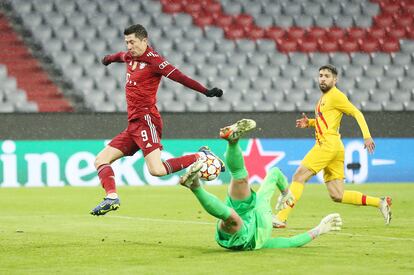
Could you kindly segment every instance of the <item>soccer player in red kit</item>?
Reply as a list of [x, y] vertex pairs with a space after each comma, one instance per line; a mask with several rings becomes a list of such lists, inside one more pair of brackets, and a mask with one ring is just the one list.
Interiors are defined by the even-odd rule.
[[166, 77], [180, 83], [209, 97], [222, 97], [223, 91], [218, 88], [208, 89], [196, 81], [186, 76], [157, 53], [148, 44], [148, 33], [142, 25], [137, 24], [127, 27], [124, 31], [124, 36], [128, 51], [105, 56], [101, 62], [106, 66], [114, 62], [121, 62], [126, 64], [126, 84], [125, 88], [126, 94], [128, 118], [128, 125], [126, 129], [115, 137], [96, 157], [95, 164], [101, 183], [106, 193], [104, 200], [89, 213], [93, 215], [103, 215], [110, 211], [118, 209], [120, 204], [116, 189], [113, 171], [110, 164], [124, 156], [131, 156], [139, 150], [142, 150], [150, 174], [154, 176], [164, 176], [186, 168], [205, 154], [213, 154], [206, 148], [200, 152], [162, 161], [161, 156], [162, 145], [160, 140], [162, 135], [162, 120], [156, 105], [156, 95], [162, 75]]

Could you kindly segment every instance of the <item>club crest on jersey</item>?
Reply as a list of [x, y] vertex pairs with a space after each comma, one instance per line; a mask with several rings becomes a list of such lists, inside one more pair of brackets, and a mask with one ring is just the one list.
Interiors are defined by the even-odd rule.
[[143, 62], [140, 62], [139, 64], [139, 68], [140, 70], [144, 69], [147, 64]]

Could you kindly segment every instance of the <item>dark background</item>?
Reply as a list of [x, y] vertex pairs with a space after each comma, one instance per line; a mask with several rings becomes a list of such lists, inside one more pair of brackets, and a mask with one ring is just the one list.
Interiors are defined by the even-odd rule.
[[[110, 139], [124, 129], [127, 124], [127, 113], [37, 113], [23, 114], [13, 113], [0, 115], [0, 140], [9, 139], [17, 140], [40, 139]], [[253, 133], [254, 137], [263, 138], [308, 138], [313, 137], [313, 129], [295, 129], [295, 120], [302, 115], [294, 112], [236, 113], [187, 113], [162, 113], [164, 123], [163, 138], [173, 139], [196, 138], [217, 138], [219, 129], [242, 118], [251, 118], [256, 120], [259, 130]], [[366, 112], [364, 114], [373, 137], [414, 137], [414, 112]], [[343, 116], [340, 133], [344, 137], [361, 137], [361, 132], [354, 118]], [[314, 116], [308, 112], [309, 117]]]

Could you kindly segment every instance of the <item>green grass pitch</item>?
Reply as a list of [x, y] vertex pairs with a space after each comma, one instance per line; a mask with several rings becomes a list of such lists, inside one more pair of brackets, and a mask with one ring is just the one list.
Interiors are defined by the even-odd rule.
[[[414, 184], [367, 184], [362, 185], [346, 185], [347, 189], [359, 190], [373, 196], [391, 195], [393, 199], [393, 219], [390, 226], [385, 226], [378, 209], [338, 204], [331, 201], [324, 185], [308, 185], [301, 200], [289, 220], [289, 229], [274, 230], [273, 236], [290, 236], [305, 231], [318, 224], [323, 215], [335, 212], [341, 213], [344, 222], [343, 231], [322, 236], [304, 247], [300, 248], [243, 252], [233, 252], [221, 248], [214, 241], [214, 219], [205, 213], [189, 190], [179, 186], [165, 187], [120, 187], [121, 209], [101, 217], [93, 217], [87, 213], [100, 201], [103, 191], [99, 188], [32, 188], [0, 189], [1, 206], [0, 213], [0, 274], [101, 274], [105, 273], [122, 274], [329, 274], [414, 274]], [[226, 192], [226, 186], [207, 186], [208, 190], [223, 199]]]

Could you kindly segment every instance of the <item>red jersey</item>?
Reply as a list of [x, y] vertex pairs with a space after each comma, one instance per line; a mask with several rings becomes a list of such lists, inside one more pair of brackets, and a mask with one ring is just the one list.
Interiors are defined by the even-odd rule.
[[128, 116], [128, 121], [142, 116], [149, 113], [155, 113], [159, 115], [156, 105], [156, 95], [162, 75], [167, 76], [175, 70], [177, 69], [170, 64], [157, 53], [148, 47], [146, 51], [139, 59], [129, 60], [125, 57], [127, 53], [124, 53], [122, 60], [126, 63], [126, 84], [125, 86]]
[[140, 57], [133, 57], [127, 52], [121, 52], [111, 56], [108, 58], [113, 62], [125, 62], [127, 70], [126, 77], [126, 84], [125, 86], [128, 116], [128, 121], [141, 117], [146, 114], [151, 113], [158, 116], [160, 115], [156, 106], [156, 96], [161, 78], [163, 76], [167, 77], [201, 93], [205, 93], [207, 89], [202, 85], [196, 81], [182, 74], [176, 67], [172, 65], [151, 48], [148, 46], [145, 52]]

